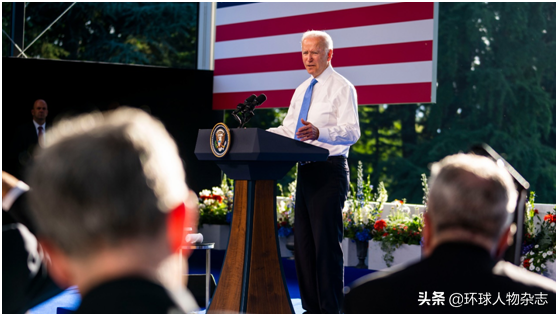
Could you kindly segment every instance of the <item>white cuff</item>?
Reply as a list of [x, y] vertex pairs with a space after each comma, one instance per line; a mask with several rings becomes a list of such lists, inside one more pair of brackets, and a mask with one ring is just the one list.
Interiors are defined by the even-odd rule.
[[8, 192], [4, 198], [3, 196], [2, 203], [2, 209], [6, 211], [8, 211], [17, 198], [23, 193], [29, 191], [29, 186], [23, 182], [22, 181], [18, 181], [17, 185]]
[[319, 136], [317, 140], [324, 143], [329, 143], [329, 141], [330, 137], [328, 128], [322, 128], [324, 129], [319, 129]]

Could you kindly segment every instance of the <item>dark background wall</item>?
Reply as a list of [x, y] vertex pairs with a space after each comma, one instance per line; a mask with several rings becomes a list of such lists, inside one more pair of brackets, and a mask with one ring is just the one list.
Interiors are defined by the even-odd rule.
[[125, 105], [144, 109], [161, 120], [178, 145], [180, 154], [185, 166], [188, 185], [196, 192], [220, 183], [220, 170], [214, 163], [198, 161], [194, 154], [195, 143], [199, 129], [212, 128], [217, 122], [222, 121], [222, 111], [211, 111], [213, 72], [209, 71], [101, 63], [12, 58], [2, 57], [3, 80], [2, 107], [2, 170], [13, 171], [15, 167], [10, 161], [10, 149], [17, 126], [31, 121], [31, 109], [34, 101], [39, 98], [47, 101], [49, 112], [46, 124], [52, 124], [63, 117], [71, 116], [95, 110], [103, 111], [121, 105]]

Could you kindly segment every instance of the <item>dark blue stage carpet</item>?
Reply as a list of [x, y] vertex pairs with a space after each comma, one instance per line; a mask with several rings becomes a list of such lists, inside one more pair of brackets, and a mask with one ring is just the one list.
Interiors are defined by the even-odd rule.
[[[68, 289], [59, 295], [29, 310], [31, 314], [51, 314], [62, 313], [76, 309], [79, 305], [81, 300], [79, 293], [75, 287]], [[297, 314], [303, 311], [300, 305], [300, 294], [297, 282], [296, 271], [294, 261], [284, 257], [282, 260], [284, 272], [290, 297], [293, 301], [293, 305]], [[189, 259], [189, 274], [205, 274], [205, 250], [195, 250]], [[211, 250], [211, 272], [218, 284], [221, 269], [225, 254], [225, 250]], [[358, 269], [351, 267], [345, 267], [345, 285], [349, 285], [360, 277], [375, 272], [374, 270]]]

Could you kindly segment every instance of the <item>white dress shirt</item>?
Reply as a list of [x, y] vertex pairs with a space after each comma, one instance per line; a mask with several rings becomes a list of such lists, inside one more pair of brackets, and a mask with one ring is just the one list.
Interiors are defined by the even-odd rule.
[[[333, 70], [331, 64], [316, 78], [318, 82], [314, 85], [310, 107], [306, 121], [310, 122], [319, 129], [319, 138], [307, 143], [330, 150], [329, 156], [348, 156], [350, 146], [358, 141], [360, 133], [357, 105], [357, 97], [355, 88], [348, 80]], [[287, 114], [281, 126], [268, 129], [268, 131], [290, 138], [294, 139], [296, 127], [305, 93], [313, 78], [312, 75], [295, 89]]]

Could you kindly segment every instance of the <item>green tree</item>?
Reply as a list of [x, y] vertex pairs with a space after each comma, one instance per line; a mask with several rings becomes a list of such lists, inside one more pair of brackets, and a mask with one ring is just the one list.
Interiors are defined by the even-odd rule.
[[484, 142], [493, 147], [531, 183], [531, 190], [537, 191], [538, 202], [556, 202], [556, 129], [555, 78], [556, 74], [555, 19], [555, 3], [440, 3], [438, 50], [438, 80], [437, 103], [420, 107], [421, 118], [417, 115], [417, 123], [423, 127], [417, 135], [417, 144], [409, 147], [410, 152], [397, 158], [381, 162], [378, 167], [398, 181], [388, 188], [391, 198], [406, 198], [413, 202], [421, 202], [420, 173], [428, 173], [428, 165], [450, 154], [468, 151], [471, 145]]
[[[116, 3], [93, 3], [81, 2], [76, 4], [36, 42], [25, 53], [30, 57], [56, 59], [77, 60], [162, 66], [180, 68], [195, 68], [196, 63], [197, 19], [198, 3], [136, 3], [132, 2]], [[26, 3], [25, 46], [29, 45], [49, 25], [70, 6], [70, 3]]]
[[[10, 20], [11, 22], [12, 7], [12, 3], [6, 2], [2, 2], [2, 26], [3, 32], [6, 32], [7, 34], [11, 34], [11, 25]], [[8, 56], [10, 53], [11, 43], [7, 36], [4, 34], [2, 34], [2, 56]]]

